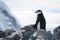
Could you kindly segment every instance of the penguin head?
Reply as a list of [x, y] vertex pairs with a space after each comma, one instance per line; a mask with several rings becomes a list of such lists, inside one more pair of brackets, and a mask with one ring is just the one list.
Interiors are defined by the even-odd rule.
[[43, 12], [41, 10], [37, 10], [36, 12], [35, 10], [35, 13], [40, 14]]

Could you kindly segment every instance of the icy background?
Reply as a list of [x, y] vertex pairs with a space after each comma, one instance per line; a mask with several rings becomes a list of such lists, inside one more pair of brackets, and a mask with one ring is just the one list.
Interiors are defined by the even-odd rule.
[[16, 30], [16, 29], [20, 28], [20, 27], [16, 20], [12, 15], [11, 10], [10, 12], [9, 8], [5, 5], [6, 4], [0, 1], [0, 32], [1, 30], [4, 31], [8, 29], [12, 29]]
[[18, 21], [21, 25], [21, 27], [23, 27], [27, 25], [34, 24], [36, 20], [36, 16], [37, 16], [34, 12], [39, 9], [41, 9], [42, 10], [44, 15], [46, 19], [47, 25], [46, 23], [46, 28], [47, 30], [51, 30], [51, 31], [55, 28], [60, 25], [60, 20], [59, 22], [60, 18], [60, 7], [59, 3], [60, 5], [60, 0], [0, 0], [2, 1], [11, 9], [12, 13], [15, 17], [15, 18], [19, 20]]
[[[21, 0], [20, 1], [14, 0], [13, 2], [12, 0], [2, 0], [2, 1], [0, 1], [0, 40], [60, 40], [60, 26], [59, 25], [60, 25], [60, 21], [59, 21], [60, 19], [59, 18], [60, 17], [60, 14], [59, 14], [60, 12], [59, 12], [60, 10], [59, 10], [59, 7], [58, 7], [59, 5], [57, 5], [59, 2], [56, 5], [54, 5], [54, 7], [52, 6], [54, 4], [52, 3], [52, 5], [49, 6], [46, 5], [48, 9], [45, 8], [45, 6], [44, 7], [38, 6], [39, 5], [39, 1], [36, 0], [35, 2], [34, 0], [32, 1], [33, 3], [31, 3], [31, 1], [28, 1], [26, 0], [25, 2], [24, 0], [21, 1]], [[46, 29], [48, 29], [45, 31], [43, 29], [35, 29], [33, 28], [33, 24], [35, 24], [36, 18], [38, 16], [34, 13], [35, 10], [37, 10], [37, 9], [41, 9], [43, 12], [46, 19], [47, 25], [46, 25]], [[45, 1], [46, 2], [40, 1], [44, 3], [48, 3], [49, 4], [48, 1]], [[39, 23], [37, 27], [39, 28]], [[11, 12], [10, 9], [13, 11]], [[36, 3], [37, 3], [36, 5], [34, 5]], [[52, 31], [53, 33], [50, 32]], [[55, 6], [57, 6], [57, 8]], [[5, 4], [5, 3], [7, 3]], [[22, 3], [20, 4], [20, 3]], [[27, 3], [29, 3], [27, 4]], [[33, 4], [31, 5], [31, 4]], [[8, 7], [10, 7], [8, 8]], [[37, 7], [39, 7], [37, 8]], [[9, 9], [9, 8], [11, 8]], [[50, 2], [50, 1], [49, 2]], [[53, 1], [52, 1], [53, 2]], [[37, 4], [38, 4], [38, 5]], [[40, 4], [41, 5], [41, 4]], [[43, 4], [44, 5], [44, 4]], [[51, 7], [50, 7], [51, 6]], [[49, 7], [49, 8], [48, 7]], [[50, 31], [49, 30], [50, 30]]]
[[[59, 0], [53, 0], [55, 1], [50, 0], [52, 1], [48, 0], [50, 1], [46, 0], [45, 1], [43, 0], [44, 1], [38, 0], [39, 1], [35, 0], [31, 1], [33, 0], [29, 1], [31, 0], [24, 0], [26, 1], [22, 0], [1, 0], [0, 3], [0, 40], [60, 40], [60, 25], [59, 27], [60, 23], [60, 18], [59, 20], [60, 14], [60, 5], [56, 5], [60, 3]], [[33, 12], [36, 12], [34, 11], [38, 9], [41, 9], [43, 12], [46, 19], [47, 24], [46, 27], [47, 30], [46, 31], [42, 29], [40, 29], [38, 30], [33, 28], [33, 24], [34, 24], [36, 20], [36, 16], [38, 16]], [[53, 31], [53, 33], [50, 32]], [[11, 12], [10, 10], [11, 8]], [[38, 25], [37, 27], [39, 27]]]
[[[18, 21], [22, 28], [23, 27], [27, 25], [34, 24], [36, 20], [37, 15], [34, 13], [36, 10], [41, 9], [42, 10], [44, 15], [46, 19], [47, 24], [46, 25], [47, 32], [49, 30], [53, 31], [53, 29], [60, 25], [60, 20], [59, 22], [60, 18], [59, 20], [60, 16], [60, 7], [59, 3], [60, 5], [60, 0], [0, 0], [2, 1], [9, 7], [12, 13], [9, 12], [9, 13], [14, 15], [14, 16]], [[4, 6], [4, 8], [5, 8], [5, 7]]]

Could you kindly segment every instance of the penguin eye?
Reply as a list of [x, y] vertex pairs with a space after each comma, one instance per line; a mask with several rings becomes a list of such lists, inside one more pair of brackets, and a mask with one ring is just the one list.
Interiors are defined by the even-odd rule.
[[39, 13], [41, 13], [40, 11]]
[[39, 14], [41, 14], [41, 12], [36, 12]]

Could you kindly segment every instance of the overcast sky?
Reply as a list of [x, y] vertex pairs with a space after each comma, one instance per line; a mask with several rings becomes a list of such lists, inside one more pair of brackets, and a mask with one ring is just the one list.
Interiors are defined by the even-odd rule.
[[39, 9], [42, 10], [46, 20], [47, 24], [45, 25], [48, 27], [45, 27], [49, 30], [52, 30], [56, 27], [60, 25], [60, 0], [0, 0], [2, 1], [9, 7], [13, 14], [17, 19], [22, 26], [22, 27], [26, 25], [34, 24], [36, 20], [37, 14], [36, 16], [36, 12], [35, 14], [34, 12]]

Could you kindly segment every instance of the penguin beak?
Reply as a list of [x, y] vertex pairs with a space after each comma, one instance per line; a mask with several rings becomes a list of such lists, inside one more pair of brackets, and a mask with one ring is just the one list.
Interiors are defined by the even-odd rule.
[[38, 11], [34, 12], [37, 13], [37, 12]]

